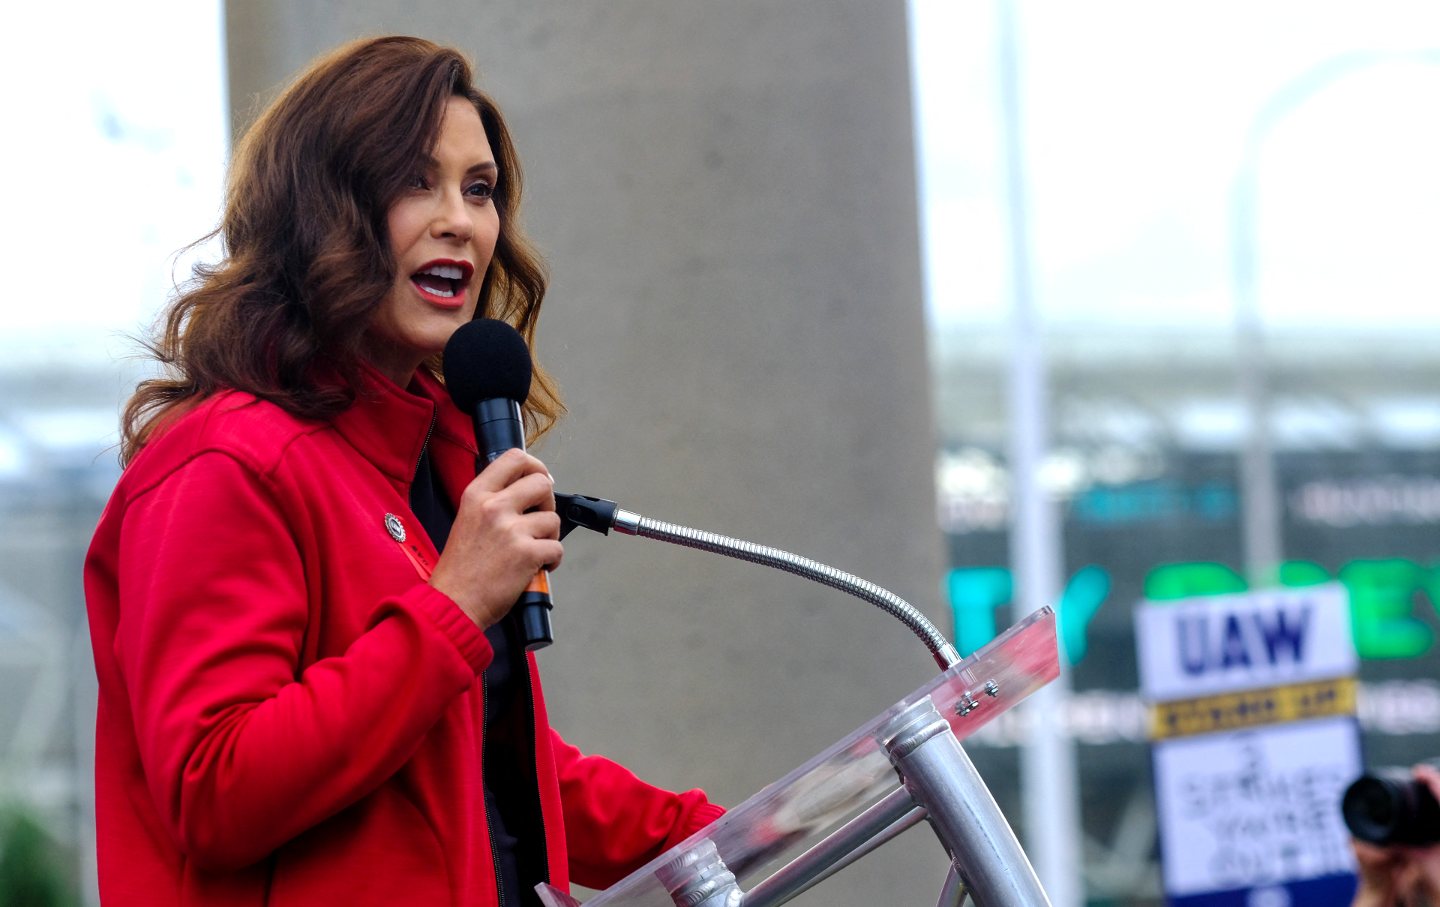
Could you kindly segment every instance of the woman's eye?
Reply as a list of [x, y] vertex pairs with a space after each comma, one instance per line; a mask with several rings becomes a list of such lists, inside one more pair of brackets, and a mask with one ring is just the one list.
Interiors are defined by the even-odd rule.
[[487, 182], [478, 182], [471, 185], [467, 190], [467, 195], [474, 198], [489, 199], [493, 197], [494, 191], [494, 186]]
[[430, 188], [427, 178], [423, 175], [418, 174], [411, 177], [407, 183], [408, 188], [422, 190]]

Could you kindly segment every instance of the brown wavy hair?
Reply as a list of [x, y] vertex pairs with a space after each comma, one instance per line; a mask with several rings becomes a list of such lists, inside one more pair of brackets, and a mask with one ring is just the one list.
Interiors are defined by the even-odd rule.
[[[477, 109], [500, 171], [493, 197], [502, 224], [491, 263], [482, 281], [475, 317], [501, 318], [516, 327], [531, 346], [548, 278], [542, 260], [517, 226], [522, 174], [509, 132], [495, 103], [474, 86], [471, 66], [459, 52], [416, 37], [385, 37], [349, 43], [315, 61], [255, 120], [233, 153], [221, 223], [196, 245], [220, 236], [223, 252], [220, 262], [199, 266], [162, 315], [146, 348], [165, 367], [163, 376], [141, 382], [123, 410], [120, 460], [126, 465], [158, 428], [206, 397], [227, 387], [247, 391], [303, 418], [331, 419], [356, 398], [365, 331], [394, 281], [396, 265], [390, 251], [385, 215], [437, 140], [444, 108], [452, 96], [468, 99]], [[537, 439], [565, 412], [553, 380], [537, 365], [524, 412], [528, 436]], [[424, 365], [439, 375], [439, 356]]]

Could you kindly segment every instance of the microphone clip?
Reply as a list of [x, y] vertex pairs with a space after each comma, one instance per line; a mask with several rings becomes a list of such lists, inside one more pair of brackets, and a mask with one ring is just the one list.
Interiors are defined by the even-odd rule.
[[563, 540], [574, 528], [581, 527], [607, 535], [614, 524], [618, 506], [615, 502], [576, 494], [567, 494], [558, 492], [554, 494], [557, 512], [561, 520], [560, 538]]

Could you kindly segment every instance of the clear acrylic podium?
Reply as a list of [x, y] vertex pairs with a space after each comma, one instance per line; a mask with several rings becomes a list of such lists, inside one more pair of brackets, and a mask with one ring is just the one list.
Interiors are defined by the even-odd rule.
[[[585, 907], [765, 907], [784, 903], [923, 820], [928, 820], [953, 862], [938, 903], [958, 906], [967, 895], [980, 907], [1046, 907], [1048, 900], [1014, 834], [958, 742], [1059, 675], [1054, 612], [1047, 607], [1027, 617], [984, 648], [944, 672], [831, 747], [609, 889], [590, 898]], [[578, 900], [544, 884], [537, 889], [546, 907], [578, 907]]]

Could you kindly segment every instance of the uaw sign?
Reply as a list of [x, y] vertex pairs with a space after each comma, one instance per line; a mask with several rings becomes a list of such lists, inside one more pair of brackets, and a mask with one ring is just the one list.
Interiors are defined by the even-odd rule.
[[1164, 602], [1142, 602], [1136, 616], [1142, 693], [1151, 705], [1151, 738], [1166, 903], [1180, 907], [1270, 907], [1348, 905], [1355, 887], [1354, 866], [1338, 804], [1345, 786], [1362, 772], [1355, 709], [1355, 659], [1345, 587], [1336, 584]]

